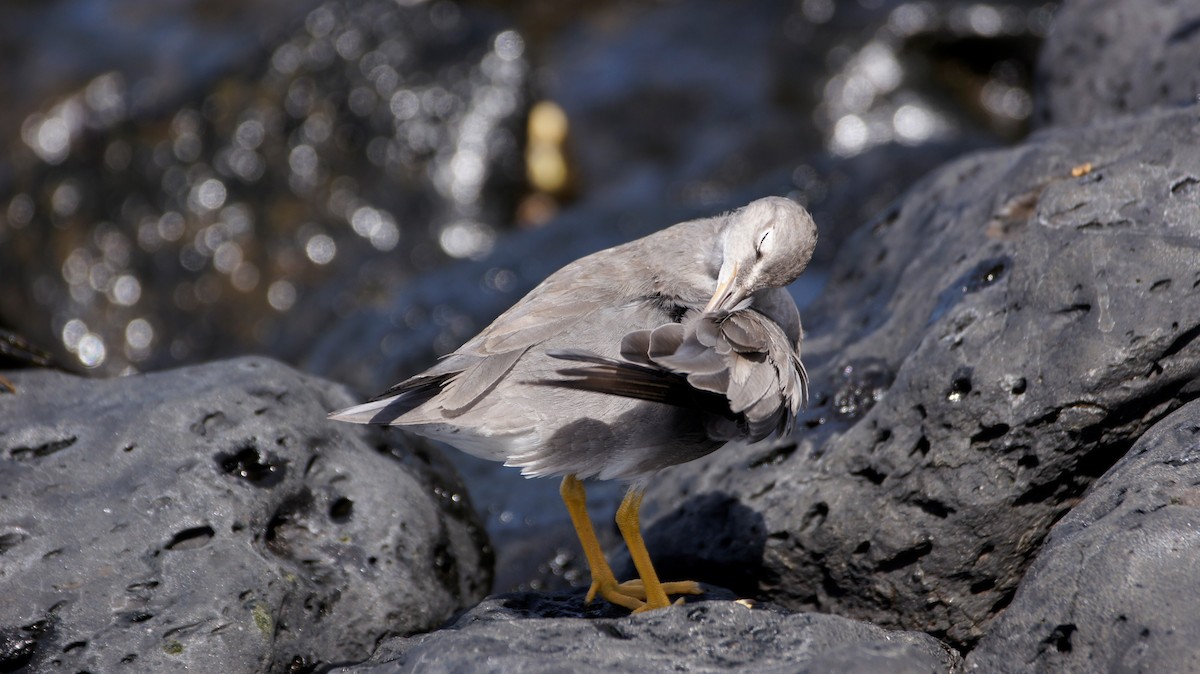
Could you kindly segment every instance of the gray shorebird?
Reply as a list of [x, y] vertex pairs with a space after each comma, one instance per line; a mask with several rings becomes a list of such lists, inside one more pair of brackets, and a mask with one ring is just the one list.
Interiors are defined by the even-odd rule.
[[[680, 223], [649, 236], [578, 259], [550, 276], [476, 336], [429, 369], [398, 384], [368, 402], [330, 414], [332, 420], [393, 425], [452, 445], [476, 456], [519, 467], [526, 476], [563, 476], [561, 491], [593, 577], [587, 600], [598, 596], [636, 612], [669, 606], [667, 595], [700, 593], [695, 581], [660, 583], [640, 533], [639, 512], [645, 485], [659, 470], [704, 456], [733, 440], [754, 442], [789, 432], [796, 413], [807, 401], [807, 375], [800, 359], [801, 327], [798, 309], [785, 289], [808, 265], [818, 236], [812, 217], [788, 198], [767, 197], [724, 215]], [[605, 559], [586, 510], [586, 495], [581, 478], [618, 479], [631, 483], [615, 517], [640, 578], [619, 584]]]

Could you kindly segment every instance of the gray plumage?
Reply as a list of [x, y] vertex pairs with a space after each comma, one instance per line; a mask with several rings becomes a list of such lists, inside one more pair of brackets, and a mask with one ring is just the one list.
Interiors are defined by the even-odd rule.
[[580, 477], [638, 480], [666, 467], [698, 458], [737, 438], [755, 441], [790, 430], [795, 413], [807, 400], [807, 376], [800, 361], [801, 326], [797, 307], [784, 288], [804, 270], [815, 246], [816, 228], [806, 210], [786, 199], [771, 196], [724, 215], [682, 223], [646, 237], [581, 258], [553, 274], [476, 336], [431, 368], [395, 386], [371, 401], [330, 415], [344, 421], [398, 425], [484, 458], [504, 461], [531, 476], [576, 474]]

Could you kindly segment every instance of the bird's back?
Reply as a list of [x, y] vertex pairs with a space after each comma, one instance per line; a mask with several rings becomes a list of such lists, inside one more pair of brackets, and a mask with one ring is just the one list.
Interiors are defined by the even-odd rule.
[[[751, 405], [739, 398], [729, 410], [572, 384], [562, 370], [580, 367], [563, 359], [562, 353], [586, 353], [608, 363], [633, 364], [621, 354], [622, 340], [632, 333], [645, 333], [674, 325], [700, 326], [705, 303], [713, 295], [721, 262], [720, 244], [728, 215], [682, 223], [638, 240], [579, 259], [549, 277], [472, 339], [428, 370], [397, 385], [373, 401], [333, 415], [341, 420], [398, 425], [482, 457], [521, 467], [526, 475], [573, 474], [632, 480], [716, 450], [743, 426], [742, 436], [757, 440], [762, 426], [793, 413], [799, 327], [798, 313], [787, 291], [772, 287], [757, 294], [766, 312], [747, 309], [744, 317], [728, 324], [760, 332], [754, 345], [735, 344], [718, 330], [720, 355], [733, 387], [716, 395], [753, 386], [755, 429], [746, 424]], [[684, 383], [701, 376], [687, 370], [697, 354], [678, 354], [673, 366], [645, 357], [639, 367], [658, 370], [658, 377]], [[682, 338], [677, 343], [695, 351], [699, 342]]]

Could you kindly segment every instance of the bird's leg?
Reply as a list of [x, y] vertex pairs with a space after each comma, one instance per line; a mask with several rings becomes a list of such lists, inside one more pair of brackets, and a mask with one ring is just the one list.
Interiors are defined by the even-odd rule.
[[605, 558], [586, 509], [586, 493], [582, 483], [574, 474], [567, 474], [561, 483], [560, 493], [567, 508], [589, 566], [593, 581], [584, 601], [589, 603], [598, 595], [610, 602], [632, 610], [638, 610], [644, 606], [644, 602], [620, 590], [614, 575]]
[[0, 375], [0, 386], [8, 389], [10, 393], [17, 394], [17, 390], [14, 384], [13, 384], [7, 379]]
[[670, 606], [666, 594], [700, 594], [701, 590], [698, 584], [692, 581], [661, 583], [653, 567], [641, 533], [639, 512], [643, 496], [642, 490], [636, 487], [631, 487], [617, 510], [616, 522], [624, 538], [632, 560], [640, 577], [640, 581], [629, 581], [618, 587], [621, 592], [645, 598], [645, 605], [634, 609], [634, 613]]

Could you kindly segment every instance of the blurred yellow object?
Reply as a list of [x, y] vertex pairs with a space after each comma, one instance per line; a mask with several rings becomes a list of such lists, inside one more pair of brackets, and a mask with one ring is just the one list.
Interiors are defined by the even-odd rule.
[[568, 119], [561, 107], [550, 101], [541, 101], [532, 106], [528, 119], [528, 138], [526, 150], [526, 165], [527, 177], [533, 190], [557, 196], [569, 190], [570, 174], [565, 147], [569, 129]]
[[561, 107], [551, 101], [540, 101], [531, 108], [529, 116], [529, 133], [531, 140], [560, 145], [565, 142], [569, 128], [569, 124], [566, 114]]

